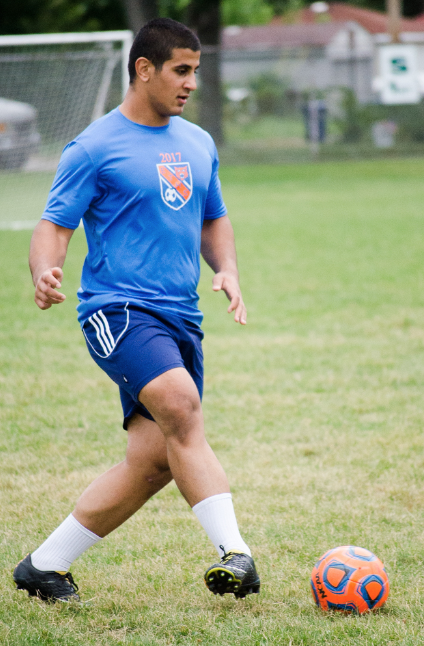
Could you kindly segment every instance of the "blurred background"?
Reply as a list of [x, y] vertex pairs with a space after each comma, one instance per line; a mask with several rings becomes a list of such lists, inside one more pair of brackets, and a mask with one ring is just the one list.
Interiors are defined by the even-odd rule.
[[[386, 0], [358, 0], [353, 3], [316, 1], [311, 4], [298, 0], [67, 0], [0, 0], [0, 175], [21, 172], [54, 172], [62, 147], [92, 121], [119, 104], [127, 86], [126, 63], [132, 36], [145, 21], [157, 16], [168, 16], [186, 23], [197, 32], [203, 45], [199, 91], [193, 95], [183, 115], [208, 130], [218, 143], [222, 164], [276, 163], [424, 154], [424, 0]], [[16, 185], [3, 180], [3, 191], [16, 192]]]

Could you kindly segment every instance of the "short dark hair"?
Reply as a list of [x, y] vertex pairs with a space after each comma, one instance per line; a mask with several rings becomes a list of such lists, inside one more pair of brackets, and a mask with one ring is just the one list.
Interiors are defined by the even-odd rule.
[[131, 84], [136, 76], [135, 63], [138, 58], [144, 57], [152, 63], [157, 70], [160, 70], [165, 62], [171, 59], [175, 48], [186, 48], [196, 51], [200, 51], [200, 42], [197, 36], [187, 27], [181, 23], [168, 18], [156, 18], [146, 23], [139, 31], [136, 36], [132, 45], [129, 56], [128, 69]]

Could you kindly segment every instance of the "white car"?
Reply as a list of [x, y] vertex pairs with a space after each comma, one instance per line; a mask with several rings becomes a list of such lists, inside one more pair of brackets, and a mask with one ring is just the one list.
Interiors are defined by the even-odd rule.
[[23, 166], [27, 160], [30, 154], [36, 150], [40, 141], [40, 135], [36, 127], [37, 111], [33, 106], [22, 102], [0, 98], [0, 168], [5, 169], [17, 169]]

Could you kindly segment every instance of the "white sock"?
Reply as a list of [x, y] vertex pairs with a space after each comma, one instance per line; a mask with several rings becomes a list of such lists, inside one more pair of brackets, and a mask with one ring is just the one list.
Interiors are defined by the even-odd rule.
[[243, 540], [239, 531], [232, 501], [232, 497], [230, 493], [224, 493], [209, 497], [198, 503], [192, 509], [212, 542], [221, 558], [223, 555], [220, 545], [224, 546], [225, 552], [236, 550], [251, 556], [250, 549]]
[[68, 572], [73, 561], [91, 546], [102, 539], [84, 527], [70, 514], [63, 522], [46, 540], [38, 549], [31, 554], [31, 560], [32, 564], [37, 570], [48, 571]]

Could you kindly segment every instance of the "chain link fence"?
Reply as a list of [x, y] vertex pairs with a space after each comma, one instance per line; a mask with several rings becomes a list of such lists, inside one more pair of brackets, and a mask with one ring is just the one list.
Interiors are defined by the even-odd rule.
[[[376, 77], [375, 52], [370, 47], [360, 46], [361, 38], [352, 38], [352, 28], [346, 28], [344, 42], [331, 25], [332, 46], [304, 45], [282, 49], [253, 47], [242, 49], [224, 47], [221, 61], [222, 79], [224, 144], [219, 148], [221, 164], [292, 163], [337, 159], [354, 159], [419, 155], [424, 155], [424, 104], [390, 106], [381, 104], [372, 81]], [[119, 44], [112, 42], [80, 43], [0, 48], [0, 221], [31, 221], [40, 214], [63, 146], [94, 119], [119, 104], [122, 97], [125, 52]], [[185, 107], [184, 118], [199, 123], [201, 86]]]
[[[378, 51], [365, 32], [357, 26], [344, 25], [336, 36], [333, 24], [330, 45], [303, 45], [279, 50], [255, 48], [223, 51], [222, 62], [225, 143], [220, 152], [222, 163], [289, 163], [323, 159], [364, 158], [424, 154], [424, 103], [391, 106], [381, 104], [379, 95], [375, 88], [378, 74], [377, 57]], [[196, 98], [185, 115], [196, 121]]]

